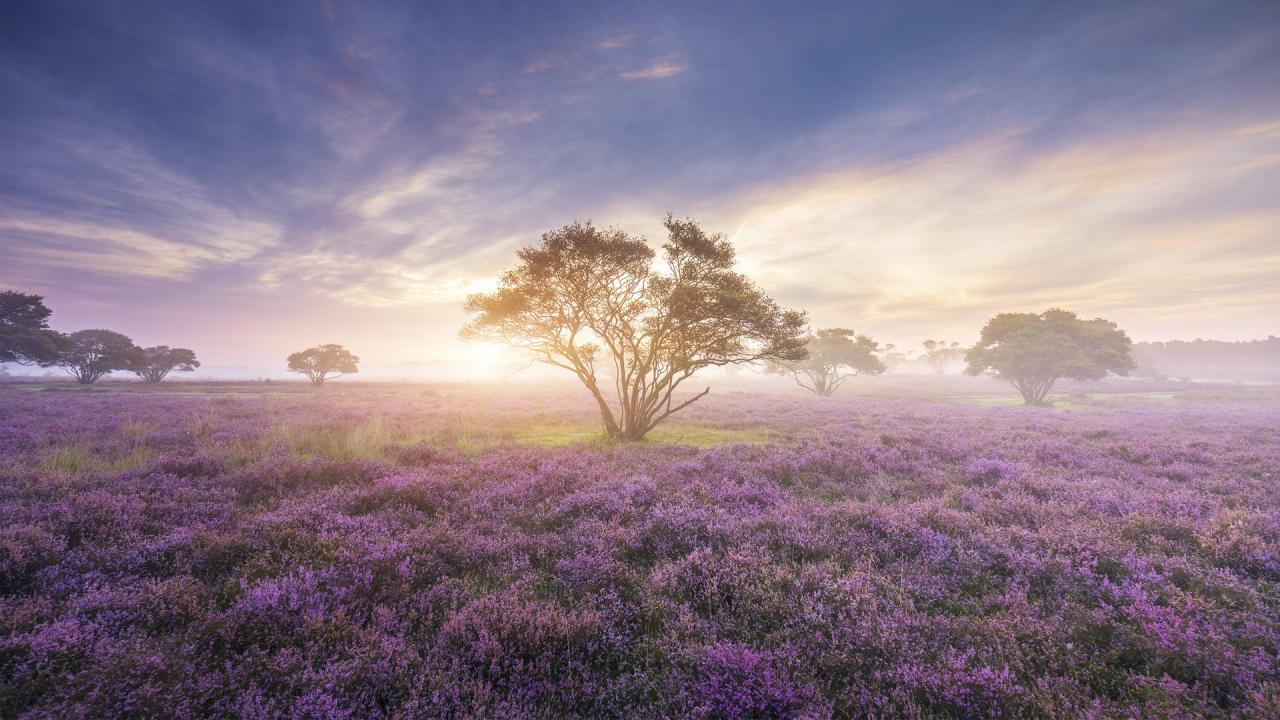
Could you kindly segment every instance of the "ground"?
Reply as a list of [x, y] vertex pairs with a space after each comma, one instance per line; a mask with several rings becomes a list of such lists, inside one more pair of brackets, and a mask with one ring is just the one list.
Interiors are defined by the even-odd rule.
[[317, 391], [299, 384], [4, 384], [0, 395], [0, 717], [1042, 717], [1275, 717], [1280, 707], [1280, 393], [1274, 388], [1124, 381], [1064, 388], [1053, 408], [1023, 408], [1002, 386], [967, 378], [884, 378], [824, 400], [789, 391], [751, 392], [721, 388], [639, 444], [601, 441], [589, 399], [571, 387], [338, 383]]

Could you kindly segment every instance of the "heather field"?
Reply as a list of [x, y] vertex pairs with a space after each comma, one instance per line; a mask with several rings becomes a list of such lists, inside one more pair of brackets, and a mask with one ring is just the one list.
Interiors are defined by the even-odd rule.
[[0, 385], [0, 718], [154, 717], [329, 718], [678, 718], [1280, 717], [1280, 396], [1276, 389], [1114, 382], [1107, 392], [1068, 389], [1053, 408], [1025, 408], [995, 384], [885, 378], [825, 400], [794, 393], [714, 392], [639, 443], [609, 444], [596, 439], [598, 417], [580, 389], [354, 384], [311, 390], [300, 385], [106, 384], [82, 391], [63, 385]]

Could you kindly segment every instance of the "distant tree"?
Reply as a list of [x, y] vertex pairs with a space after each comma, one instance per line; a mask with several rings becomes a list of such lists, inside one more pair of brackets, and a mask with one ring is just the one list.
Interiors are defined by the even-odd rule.
[[958, 342], [935, 341], [930, 339], [924, 341], [923, 345], [925, 349], [924, 358], [935, 373], [940, 375], [945, 374], [948, 367], [953, 363], [963, 359], [965, 351]]
[[1051, 309], [1042, 313], [1004, 313], [990, 320], [983, 329], [978, 343], [965, 354], [968, 374], [977, 375], [987, 370], [1014, 385], [1028, 405], [1044, 405], [1054, 383], [1060, 378], [1091, 380], [1101, 379], [1109, 373], [1126, 374], [1135, 367], [1131, 355], [1131, 340], [1113, 323], [1103, 319], [1083, 320], [1067, 310]]
[[0, 292], [0, 363], [10, 362], [24, 365], [33, 364], [45, 366], [55, 363], [67, 342], [66, 336], [50, 329], [47, 322], [51, 312], [44, 304], [41, 296], [8, 290]]
[[99, 329], [90, 329], [71, 333], [67, 344], [55, 363], [82, 384], [92, 384], [113, 371], [131, 369], [141, 351], [128, 337], [114, 331]]
[[912, 361], [915, 359], [912, 351], [901, 351], [891, 342], [879, 347], [877, 351], [877, 356], [884, 365], [887, 371], [891, 372], [898, 366]]
[[160, 383], [171, 371], [190, 372], [201, 366], [193, 351], [185, 348], [172, 348], [162, 345], [141, 349], [135, 356], [129, 369], [148, 383]]
[[876, 355], [877, 345], [872, 339], [864, 335], [856, 335], [853, 330], [839, 328], [821, 329], [806, 338], [804, 346], [809, 356], [801, 360], [783, 360], [771, 362], [766, 365], [766, 372], [789, 375], [800, 386], [822, 397], [830, 396], [848, 379], [860, 374], [876, 374], [884, 372], [886, 367]]
[[290, 354], [288, 358], [288, 371], [306, 375], [315, 386], [322, 385], [327, 379], [358, 372], [359, 358], [339, 344], [326, 344]]
[[1170, 377], [1189, 377], [1201, 380], [1253, 381], [1280, 382], [1280, 337], [1270, 336], [1265, 339], [1246, 341], [1219, 341], [1207, 340], [1134, 343], [1133, 351], [1134, 361], [1138, 367], [1135, 374], [1141, 377], [1159, 378]]
[[692, 219], [677, 220], [668, 214], [661, 269], [653, 268], [655, 253], [644, 240], [617, 229], [602, 229], [576, 222], [543, 235], [540, 244], [518, 251], [519, 266], [503, 274], [496, 292], [471, 295], [465, 309], [477, 316], [462, 330], [462, 337], [498, 341], [529, 351], [540, 362], [571, 371], [596, 400], [607, 437], [637, 441], [665, 419], [709, 393], [710, 388], [679, 403], [672, 398], [679, 385], [701, 369], [770, 360], [796, 360], [804, 357], [804, 313], [782, 309], [745, 276], [733, 271], [734, 250], [722, 234], [708, 234]]

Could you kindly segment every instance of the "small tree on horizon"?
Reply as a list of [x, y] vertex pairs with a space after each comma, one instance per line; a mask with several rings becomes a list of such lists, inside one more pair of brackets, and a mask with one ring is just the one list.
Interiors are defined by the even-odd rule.
[[893, 372], [896, 367], [914, 360], [912, 351], [904, 351], [897, 349], [896, 345], [892, 343], [888, 343], [878, 346], [876, 353], [877, 357], [885, 367], [887, 372]]
[[0, 363], [12, 363], [27, 365], [49, 366], [56, 363], [68, 342], [68, 336], [48, 328], [48, 319], [52, 311], [44, 304], [42, 296], [7, 290], [0, 292]]
[[105, 329], [89, 329], [71, 333], [65, 346], [55, 363], [81, 384], [93, 384], [106, 375], [117, 370], [129, 370], [137, 360], [141, 350], [125, 335]]
[[884, 364], [875, 354], [878, 345], [870, 338], [864, 335], [856, 335], [853, 330], [841, 328], [820, 329], [805, 339], [805, 347], [809, 357], [801, 360], [769, 362], [766, 366], [766, 372], [788, 375], [800, 386], [822, 397], [829, 397], [849, 378], [862, 374], [879, 374], [887, 370]]
[[147, 383], [160, 383], [171, 372], [190, 372], [201, 366], [193, 351], [185, 348], [172, 348], [162, 345], [141, 349], [136, 354], [129, 369]]
[[1110, 372], [1125, 375], [1135, 367], [1131, 354], [1131, 340], [1112, 322], [1099, 318], [1087, 321], [1080, 319], [1072, 312], [1060, 309], [1051, 309], [1041, 313], [1003, 313], [991, 319], [982, 330], [978, 344], [966, 352], [967, 373], [974, 376], [989, 371], [996, 377], [1010, 382], [1019, 392], [1027, 405], [1045, 406], [1051, 388], [1058, 379], [1100, 380]]
[[928, 338], [922, 343], [925, 349], [924, 358], [936, 374], [943, 375], [951, 364], [964, 358], [965, 351], [958, 342], [936, 341]]
[[694, 220], [667, 216], [664, 224], [668, 233], [659, 268], [654, 269], [655, 253], [643, 238], [576, 222], [544, 234], [539, 244], [519, 250], [517, 267], [502, 274], [497, 291], [469, 296], [465, 309], [476, 316], [462, 329], [462, 337], [502, 342], [529, 352], [537, 361], [573, 372], [597, 402], [606, 436], [613, 439], [638, 440], [664, 420], [711, 392], [709, 387], [689, 399], [675, 401], [674, 392], [698, 370], [769, 360], [796, 360], [804, 357], [803, 338], [805, 314], [783, 309], [745, 276], [733, 270], [735, 251], [723, 235], [706, 233]]
[[339, 344], [325, 344], [290, 354], [287, 359], [289, 371], [302, 374], [309, 378], [313, 385], [320, 387], [326, 380], [344, 375], [358, 373], [359, 358]]

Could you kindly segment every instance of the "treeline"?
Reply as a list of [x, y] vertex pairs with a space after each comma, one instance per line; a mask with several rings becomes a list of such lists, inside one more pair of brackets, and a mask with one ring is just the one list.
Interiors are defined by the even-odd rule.
[[[516, 266], [501, 275], [497, 291], [470, 295], [464, 308], [472, 316], [461, 336], [502, 343], [523, 351], [536, 361], [572, 372], [596, 401], [607, 437], [638, 440], [665, 419], [709, 394], [710, 387], [686, 399], [676, 399], [679, 387], [703, 369], [763, 363], [768, 372], [786, 375], [817, 396], [829, 396], [855, 375], [882, 373], [902, 363], [922, 361], [940, 375], [963, 361], [966, 375], [989, 375], [1013, 384], [1028, 405], [1047, 405], [1052, 388], [1060, 379], [1099, 380], [1110, 374], [1126, 375], [1138, 368], [1150, 376], [1280, 380], [1280, 339], [1243, 343], [1196, 342], [1144, 343], [1136, 347], [1117, 324], [1102, 318], [1086, 319], [1058, 307], [1039, 313], [1000, 313], [985, 323], [977, 343], [967, 349], [954, 341], [925, 340], [919, 353], [881, 344], [848, 328], [810, 329], [805, 311], [782, 308], [750, 279], [735, 270], [735, 251], [725, 234], [707, 232], [692, 218], [678, 219], [669, 214], [663, 223], [669, 235], [658, 254], [644, 238], [578, 221], [543, 234], [540, 243], [518, 250]], [[132, 372], [148, 382], [160, 382], [170, 373], [193, 371], [199, 364], [192, 350], [162, 346], [139, 348], [126, 336], [101, 328], [64, 334], [48, 328], [49, 311], [38, 296], [8, 291], [0, 293], [0, 361], [61, 367], [81, 383], [92, 383], [116, 369]], [[359, 358], [340, 345], [325, 344], [288, 355], [287, 370], [304, 375], [314, 384], [358, 371]]]
[[[704, 368], [760, 363], [820, 396], [830, 395], [853, 376], [880, 373], [912, 356], [846, 328], [809, 330], [805, 311], [782, 308], [751, 280], [735, 270], [735, 251], [725, 234], [707, 232], [693, 218], [678, 219], [669, 214], [663, 222], [669, 236], [658, 254], [645, 239], [622, 230], [575, 222], [543, 234], [540, 243], [518, 250], [516, 266], [501, 275], [496, 291], [469, 296], [465, 309], [473, 316], [461, 336], [503, 343], [528, 353], [536, 361], [568, 371], [579, 380], [598, 405], [605, 434], [612, 439], [638, 440], [670, 416], [710, 393], [710, 388], [678, 400], [675, 391]], [[1053, 385], [1061, 378], [1092, 380], [1132, 371], [1131, 340], [1113, 323], [1101, 318], [1087, 320], [1055, 307], [1041, 313], [1002, 313], [988, 321], [974, 347], [963, 349], [955, 342], [925, 341], [923, 359], [940, 374], [962, 358], [968, 375], [988, 374], [1012, 383], [1029, 405], [1046, 405]]]
[[120, 333], [104, 329], [88, 329], [65, 333], [50, 328], [48, 322], [51, 312], [40, 296], [11, 291], [0, 291], [0, 362], [60, 368], [81, 384], [91, 384], [114, 371], [129, 371], [148, 383], [159, 383], [172, 372], [192, 372], [200, 365], [192, 349], [163, 346], [140, 347], [130, 338]]
[[1231, 342], [1206, 340], [1135, 343], [1133, 350], [1137, 376], [1163, 379], [1228, 380], [1270, 382], [1280, 382], [1280, 337], [1270, 336], [1263, 340]]
[[[0, 376], [7, 375], [2, 368], [3, 363], [60, 368], [80, 384], [92, 384], [115, 371], [127, 371], [150, 383], [160, 383], [173, 372], [191, 372], [201, 366], [193, 350], [162, 345], [141, 348], [125, 334], [105, 329], [89, 329], [63, 333], [48, 326], [51, 313], [41, 296], [8, 290], [0, 292]], [[287, 359], [287, 370], [306, 376], [314, 385], [320, 386], [328, 379], [358, 372], [359, 358], [340, 345], [327, 344], [292, 353]]]

